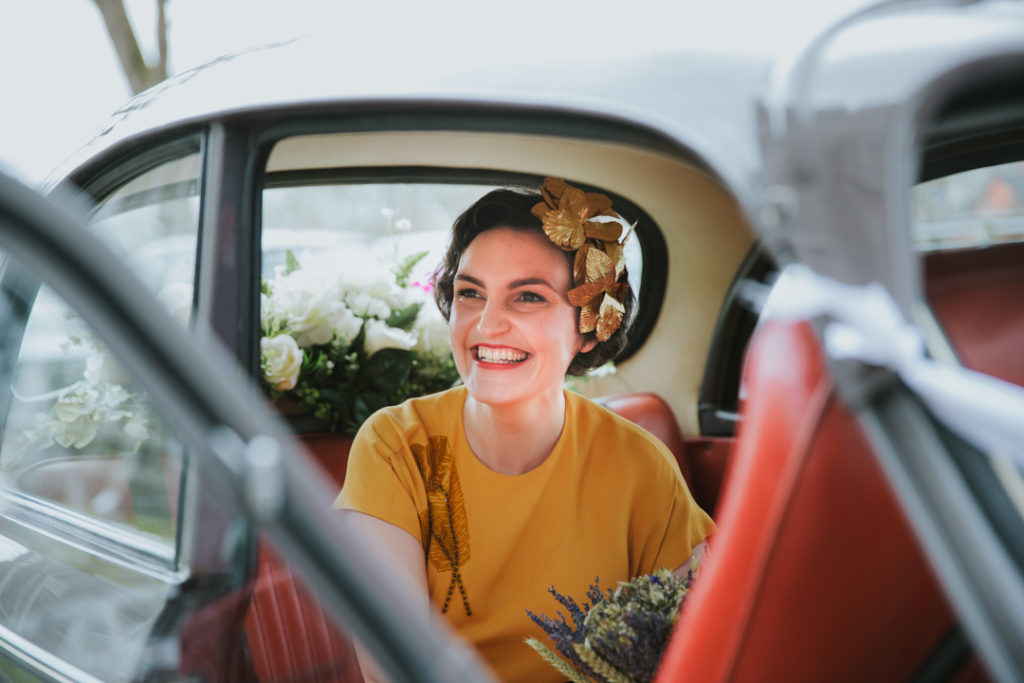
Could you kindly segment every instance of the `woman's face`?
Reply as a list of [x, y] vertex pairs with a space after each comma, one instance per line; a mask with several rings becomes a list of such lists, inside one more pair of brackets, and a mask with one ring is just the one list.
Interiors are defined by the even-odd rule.
[[571, 280], [566, 256], [540, 232], [496, 228], [484, 232], [474, 239], [461, 257], [454, 281], [454, 293], [449, 325], [451, 343], [457, 368], [471, 396], [482, 403], [498, 406], [524, 402], [539, 396], [552, 397], [561, 390], [566, 370], [577, 352], [590, 350], [595, 342], [585, 342], [578, 330], [578, 310], [566, 299]]

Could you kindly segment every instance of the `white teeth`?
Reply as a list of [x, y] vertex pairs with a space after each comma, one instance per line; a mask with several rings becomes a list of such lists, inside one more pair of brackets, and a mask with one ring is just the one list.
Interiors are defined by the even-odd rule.
[[528, 354], [523, 352], [505, 348], [496, 349], [477, 346], [477, 357], [482, 361], [494, 363], [513, 363], [525, 360]]

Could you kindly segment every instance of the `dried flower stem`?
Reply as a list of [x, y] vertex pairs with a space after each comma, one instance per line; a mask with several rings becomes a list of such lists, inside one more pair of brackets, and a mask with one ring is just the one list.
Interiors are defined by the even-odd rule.
[[573, 683], [590, 683], [588, 679], [582, 675], [569, 664], [537, 639], [531, 637], [526, 639], [526, 643], [532, 648], [549, 664]]
[[593, 650], [582, 644], [576, 643], [572, 646], [579, 656], [592, 670], [600, 675], [603, 679], [609, 683], [635, 683], [634, 679], [624, 675]]

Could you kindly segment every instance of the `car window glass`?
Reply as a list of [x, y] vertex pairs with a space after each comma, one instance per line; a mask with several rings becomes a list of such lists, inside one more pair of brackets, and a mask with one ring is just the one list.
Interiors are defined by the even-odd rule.
[[920, 251], [943, 250], [972, 247], [982, 247], [992, 244], [1024, 241], [1024, 162], [1019, 161], [995, 166], [974, 169], [921, 183], [912, 192], [913, 234], [916, 248]]
[[182, 453], [181, 448], [123, 366], [75, 312], [47, 286], [32, 288], [14, 280], [11, 269], [4, 271], [0, 325], [5, 329], [0, 350], [9, 384], [0, 449], [0, 464], [4, 485], [25, 496], [54, 503], [77, 513], [135, 531], [163, 549], [159, 554], [173, 559]]
[[[305, 185], [290, 180], [286, 186], [269, 186], [263, 191], [261, 349], [264, 386], [281, 405], [317, 414], [320, 430], [353, 432], [376, 409], [413, 396], [443, 390], [458, 380], [450, 352], [447, 325], [433, 302], [431, 276], [442, 260], [453, 222], [467, 207], [498, 185], [418, 182], [328, 183], [321, 181]], [[635, 291], [639, 291], [642, 273], [640, 241], [632, 238], [625, 245], [626, 266]]]
[[161, 164], [135, 177], [101, 200], [91, 223], [93, 230], [134, 272], [140, 279], [179, 320], [187, 324], [192, 307], [199, 222], [199, 185], [201, 158], [197, 152]]

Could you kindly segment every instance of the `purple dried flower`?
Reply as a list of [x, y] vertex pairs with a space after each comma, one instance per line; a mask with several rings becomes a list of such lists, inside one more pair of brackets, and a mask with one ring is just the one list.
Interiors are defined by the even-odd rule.
[[[599, 682], [612, 675], [618, 680], [625, 678], [637, 681], [648, 681], [653, 679], [692, 580], [692, 571], [680, 579], [666, 568], [622, 583], [602, 594], [597, 578], [585, 594], [594, 606], [586, 602], [581, 609], [572, 598], [559, 594], [552, 586], [548, 590], [568, 612], [573, 621], [571, 627], [560, 611], [558, 621], [528, 611], [529, 617], [545, 631], [559, 652], [577, 670]], [[585, 656], [594, 666], [586, 664], [577, 652], [581, 647]], [[593, 667], [603, 668], [607, 676], [600, 676]]]

